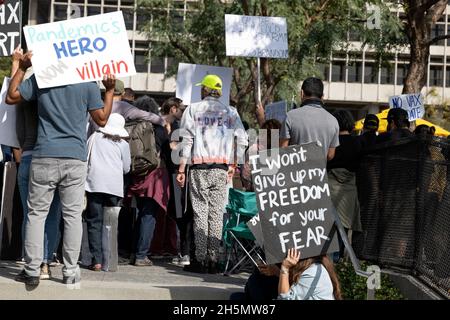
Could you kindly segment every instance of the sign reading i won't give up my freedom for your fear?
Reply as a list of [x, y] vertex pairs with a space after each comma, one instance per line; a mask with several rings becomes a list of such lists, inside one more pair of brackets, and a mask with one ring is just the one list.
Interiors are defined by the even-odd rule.
[[338, 251], [337, 230], [334, 223], [335, 217], [330, 196], [326, 166], [326, 160], [323, 154], [323, 150], [316, 142], [303, 145], [297, 145], [286, 148], [261, 151], [256, 155], [251, 155], [249, 159], [252, 172], [252, 178], [256, 194], [259, 214], [246, 223], [254, 235], [258, 244], [263, 246], [268, 264], [280, 263], [286, 256], [288, 249], [295, 248], [301, 252], [301, 259]]
[[107, 74], [113, 74], [117, 77], [133, 76], [136, 72], [130, 48], [122, 12], [116, 11], [110, 13], [38, 25], [24, 27], [24, 32], [28, 48], [33, 51], [32, 64], [39, 88], [44, 88], [100, 80]]

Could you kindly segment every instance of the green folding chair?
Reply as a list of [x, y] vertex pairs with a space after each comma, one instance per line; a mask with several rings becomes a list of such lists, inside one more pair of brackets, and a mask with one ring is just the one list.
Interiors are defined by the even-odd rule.
[[[227, 259], [224, 272], [224, 275], [228, 275], [235, 271], [238, 267], [243, 267], [245, 262], [252, 262], [256, 267], [258, 264], [253, 256], [254, 254], [261, 261], [265, 263], [259, 252], [260, 250], [259, 246], [255, 243], [255, 238], [246, 223], [258, 213], [258, 210], [256, 204], [256, 196], [254, 192], [246, 192], [234, 189], [230, 189], [229, 194], [229, 202], [227, 206], [228, 219], [223, 228], [223, 236], [224, 242], [227, 252]], [[235, 254], [235, 259], [236, 263], [228, 270], [232, 259], [231, 258], [233, 251]]]

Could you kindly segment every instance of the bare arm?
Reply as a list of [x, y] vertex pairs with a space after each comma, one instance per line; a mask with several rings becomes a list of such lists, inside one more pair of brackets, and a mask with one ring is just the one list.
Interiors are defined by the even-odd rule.
[[21, 59], [23, 56], [23, 51], [20, 47], [20, 44], [14, 51], [12, 57], [11, 77], [12, 79], [19, 68], [19, 64]]
[[259, 102], [256, 108], [256, 116], [258, 124], [260, 127], [264, 124], [265, 120], [265, 110], [262, 104], [260, 103]]
[[290, 269], [296, 265], [299, 261], [300, 257], [300, 252], [299, 252], [295, 249], [289, 249], [288, 252], [287, 256], [282, 263], [279, 279], [278, 292], [280, 294], [284, 294], [288, 293], [290, 288], [289, 279], [289, 273]]
[[280, 148], [284, 148], [289, 146], [289, 139], [280, 139]]
[[335, 155], [335, 152], [336, 148], [329, 148], [328, 151], [327, 156], [327, 160], [329, 161], [333, 159]]
[[31, 65], [31, 61], [32, 53], [31, 51], [21, 56], [18, 64], [18, 68], [14, 74], [13, 78], [11, 79], [7, 94], [6, 99], [5, 98], [6, 103], [12, 105], [20, 103], [23, 99], [19, 91], [19, 86], [23, 80], [26, 71]]
[[112, 108], [113, 96], [115, 84], [115, 76], [110, 74], [106, 75], [108, 76], [104, 76], [103, 83], [106, 90], [104, 100], [104, 104], [103, 108], [98, 109], [89, 111], [90, 115], [92, 119], [98, 126], [103, 127], [105, 126], [111, 113]]

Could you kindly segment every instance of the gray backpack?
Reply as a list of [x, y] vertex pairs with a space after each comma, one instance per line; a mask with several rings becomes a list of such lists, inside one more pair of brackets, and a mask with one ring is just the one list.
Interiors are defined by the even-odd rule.
[[146, 176], [152, 171], [160, 165], [160, 156], [156, 146], [155, 134], [153, 126], [150, 121], [142, 120], [137, 121], [130, 121], [126, 122], [125, 127], [130, 137], [129, 144], [131, 156], [131, 168], [130, 172], [134, 175], [139, 176]]

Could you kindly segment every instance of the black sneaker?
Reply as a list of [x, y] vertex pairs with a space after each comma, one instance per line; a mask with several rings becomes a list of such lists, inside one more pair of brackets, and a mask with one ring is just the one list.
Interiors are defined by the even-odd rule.
[[198, 273], [207, 273], [208, 269], [204, 264], [195, 260], [191, 262], [190, 265], [185, 265], [183, 268], [184, 271]]
[[213, 262], [209, 262], [208, 267], [208, 273], [211, 274], [216, 274], [220, 273], [220, 271], [218, 267], [217, 263]]
[[23, 270], [17, 275], [16, 275], [14, 280], [20, 282], [22, 282], [29, 286], [38, 286], [40, 282], [40, 276], [30, 276], [26, 274], [25, 270]]

